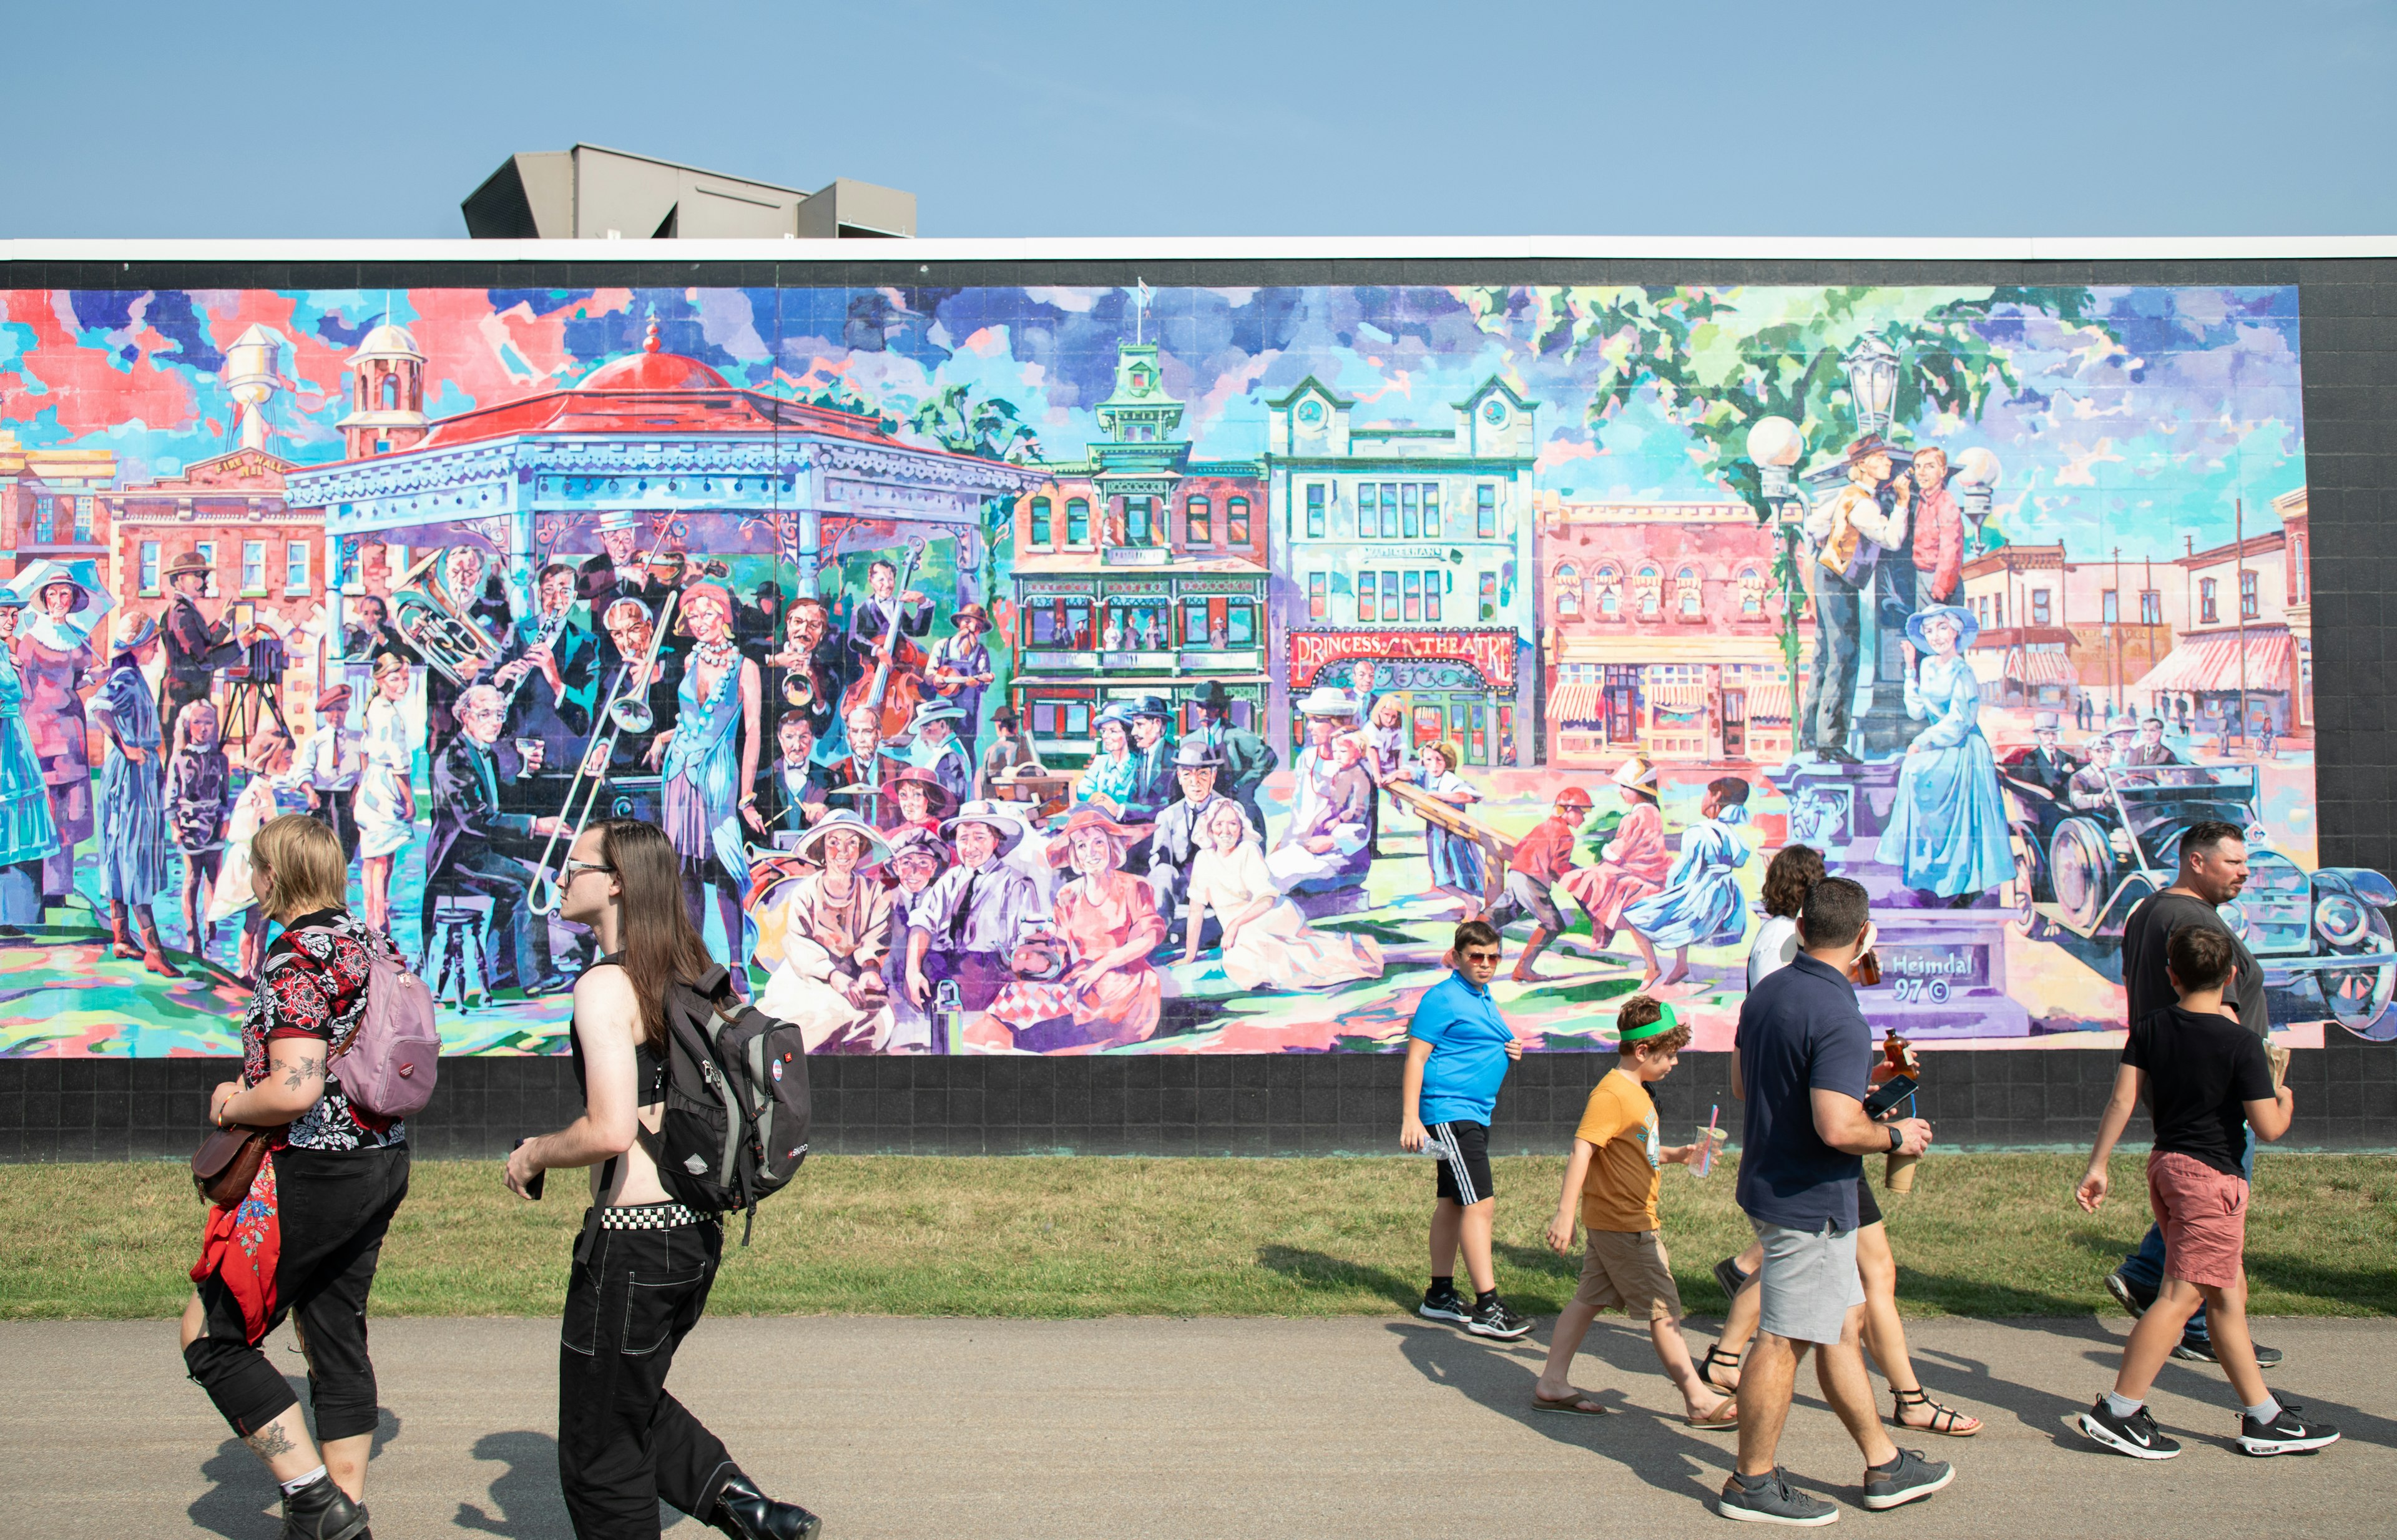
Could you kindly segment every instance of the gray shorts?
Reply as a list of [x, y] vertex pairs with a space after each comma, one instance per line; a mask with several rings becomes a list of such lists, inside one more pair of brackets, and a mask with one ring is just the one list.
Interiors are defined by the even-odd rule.
[[1856, 1230], [1800, 1231], [1752, 1219], [1752, 1226], [1764, 1251], [1759, 1277], [1761, 1310], [1760, 1329], [1793, 1342], [1828, 1345], [1841, 1342], [1849, 1311], [1866, 1301], [1856, 1260]]
[[1501, 900], [1493, 909], [1509, 909], [1510, 917], [1528, 913], [1539, 926], [1554, 935], [1561, 935], [1567, 928], [1561, 908], [1555, 902], [1549, 886], [1518, 871], [1508, 871]]

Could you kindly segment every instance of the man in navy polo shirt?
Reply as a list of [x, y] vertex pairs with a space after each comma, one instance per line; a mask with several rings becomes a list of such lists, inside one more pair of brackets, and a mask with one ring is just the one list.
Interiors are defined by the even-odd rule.
[[[1492, 1253], [1494, 1199], [1488, 1153], [1489, 1126], [1509, 1062], [1520, 1058], [1522, 1044], [1500, 1015], [1488, 992], [1502, 957], [1501, 934], [1484, 920], [1469, 920], [1455, 929], [1448, 978], [1425, 992], [1413, 1017], [1403, 1079], [1400, 1145], [1410, 1154], [1430, 1148], [1437, 1158], [1436, 1203], [1430, 1226], [1430, 1281], [1418, 1313], [1426, 1318], [1459, 1322], [1475, 1334], [1512, 1341], [1529, 1333], [1531, 1322], [1498, 1301]], [[1468, 1303], [1453, 1287], [1453, 1265], [1461, 1243], [1475, 1297]]]
[[1919, 1118], [1877, 1124], [1863, 1110], [1873, 1056], [1872, 1034], [1859, 1009], [1848, 971], [1873, 941], [1866, 890], [1852, 879], [1829, 877], [1811, 886], [1800, 915], [1798, 957], [1762, 980], [1743, 1002], [1737, 1031], [1733, 1091], [1745, 1101], [1744, 1132], [1736, 1195], [1762, 1246], [1760, 1332], [1739, 1383], [1739, 1450], [1736, 1469], [1722, 1489], [1717, 1511], [1729, 1519], [1814, 1527], [1836, 1520], [1837, 1508], [1790, 1488], [1774, 1462], [1799, 1359], [1814, 1349], [1820, 1388], [1866, 1456], [1863, 1506], [1879, 1511], [1925, 1497], [1952, 1480], [1953, 1467], [1896, 1448], [1881, 1429], [1859, 1345], [1865, 1294], [1856, 1269], [1857, 1188], [1864, 1153], [1922, 1153], [1931, 1142], [1931, 1126]]

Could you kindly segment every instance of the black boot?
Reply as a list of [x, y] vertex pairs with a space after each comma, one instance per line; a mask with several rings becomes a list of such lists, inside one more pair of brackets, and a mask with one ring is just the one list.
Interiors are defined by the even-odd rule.
[[348, 1498], [328, 1476], [320, 1476], [307, 1487], [284, 1498], [282, 1540], [364, 1540], [368, 1520], [368, 1509]]
[[818, 1540], [824, 1532], [821, 1518], [796, 1505], [782, 1503], [766, 1496], [746, 1475], [737, 1473], [724, 1482], [708, 1522], [735, 1540]]

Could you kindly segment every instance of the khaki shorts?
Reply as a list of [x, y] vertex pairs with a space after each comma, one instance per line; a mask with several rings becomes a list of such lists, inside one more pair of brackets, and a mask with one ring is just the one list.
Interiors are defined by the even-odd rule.
[[1589, 1230], [1586, 1232], [1586, 1256], [1574, 1301], [1601, 1313], [1619, 1307], [1634, 1319], [1679, 1320], [1683, 1311], [1659, 1231], [1622, 1232]]

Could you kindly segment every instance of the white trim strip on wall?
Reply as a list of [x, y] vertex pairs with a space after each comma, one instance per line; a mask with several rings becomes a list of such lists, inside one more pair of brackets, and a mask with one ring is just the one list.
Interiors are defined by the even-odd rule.
[[2351, 260], [2397, 257], [2397, 234], [2362, 236], [2017, 237], [1970, 238], [1636, 236], [917, 238], [827, 240], [111, 239], [0, 239], [0, 261], [500, 262], [503, 261], [756, 262], [1178, 261], [1571, 260], [2004, 261]]

